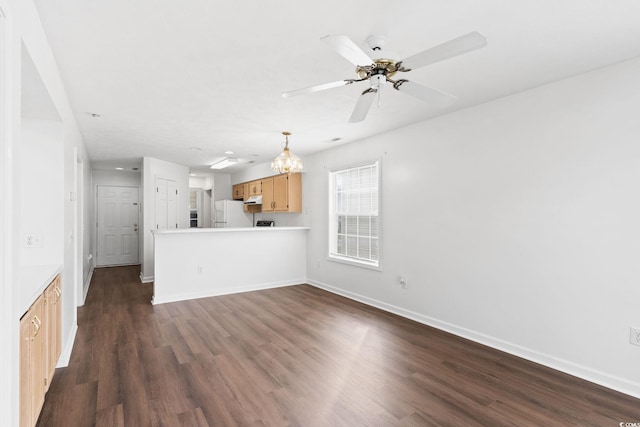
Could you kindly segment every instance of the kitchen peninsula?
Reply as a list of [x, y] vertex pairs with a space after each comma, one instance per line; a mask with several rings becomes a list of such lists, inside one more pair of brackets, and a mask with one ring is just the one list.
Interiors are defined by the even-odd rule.
[[306, 279], [306, 247], [308, 227], [248, 227], [243, 228], [185, 229], [161, 230], [154, 231], [154, 264], [155, 270], [153, 303], [155, 304], [270, 288], [304, 283]]

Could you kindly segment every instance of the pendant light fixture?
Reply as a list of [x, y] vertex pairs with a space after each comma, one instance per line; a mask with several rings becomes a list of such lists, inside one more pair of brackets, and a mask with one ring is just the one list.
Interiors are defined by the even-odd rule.
[[281, 133], [285, 136], [285, 147], [282, 153], [272, 161], [271, 166], [272, 171], [289, 174], [302, 172], [303, 167], [303, 163], [301, 159], [294, 154], [290, 152], [288, 145], [289, 144], [288, 137], [291, 133], [286, 131]]

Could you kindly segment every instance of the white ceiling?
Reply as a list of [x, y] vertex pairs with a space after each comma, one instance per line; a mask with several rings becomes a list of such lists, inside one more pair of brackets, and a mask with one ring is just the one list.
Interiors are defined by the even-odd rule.
[[[231, 150], [242, 160], [269, 161], [281, 151], [282, 131], [291, 131], [291, 150], [301, 156], [440, 115], [640, 55], [640, 3], [636, 0], [547, 0], [525, 1], [487, 0], [306, 1], [294, 0], [265, 1], [171, 0], [35, 0], [94, 167], [135, 166], [141, 157], [150, 156], [190, 166], [195, 171], [209, 171], [208, 165], [225, 156], [224, 151]], [[399, 54], [400, 59], [474, 30], [487, 36], [488, 47], [402, 75], [403, 77], [458, 96], [457, 104], [443, 112], [397, 91], [386, 92], [381, 108], [373, 108], [364, 122], [349, 125], [348, 118], [366, 82], [284, 100], [282, 92], [353, 77], [354, 67], [319, 40], [327, 34], [345, 34], [361, 47], [370, 34], [387, 34], [386, 48]]]

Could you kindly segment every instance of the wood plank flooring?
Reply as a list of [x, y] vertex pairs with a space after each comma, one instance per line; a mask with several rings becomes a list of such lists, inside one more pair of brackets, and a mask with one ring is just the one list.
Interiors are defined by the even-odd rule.
[[306, 285], [151, 306], [152, 285], [138, 283], [138, 266], [96, 269], [86, 303], [79, 311], [79, 328], [69, 367], [57, 370], [39, 420], [39, 427], [128, 426], [136, 427], [157, 426], [485, 426], [617, 426], [622, 422], [640, 422], [640, 401], [593, 384]]

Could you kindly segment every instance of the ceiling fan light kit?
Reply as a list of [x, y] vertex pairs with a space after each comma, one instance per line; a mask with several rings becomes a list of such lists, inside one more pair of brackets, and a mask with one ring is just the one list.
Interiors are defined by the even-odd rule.
[[280, 173], [280, 174], [285, 173], [289, 174], [296, 173], [300, 173], [303, 168], [303, 163], [301, 159], [290, 151], [288, 145], [289, 144], [288, 137], [291, 133], [286, 131], [281, 133], [285, 136], [285, 146], [283, 152], [277, 157], [272, 161], [271, 166], [272, 171]]
[[388, 82], [396, 90], [439, 108], [446, 108], [452, 105], [457, 100], [455, 96], [427, 86], [404, 79], [392, 79], [397, 72], [406, 72], [479, 49], [487, 45], [487, 40], [483, 35], [477, 32], [471, 32], [411, 56], [401, 61], [387, 58], [381, 55], [396, 56], [390, 52], [383, 51], [385, 36], [371, 36], [367, 37], [367, 43], [371, 50], [370, 57], [348, 37], [344, 35], [328, 35], [320, 39], [355, 66], [356, 79], [347, 79], [283, 93], [283, 98], [311, 93], [368, 80], [370, 84], [369, 88], [364, 90], [357, 102], [349, 121], [351, 123], [359, 122], [365, 119], [376, 96], [380, 98], [382, 87]]

